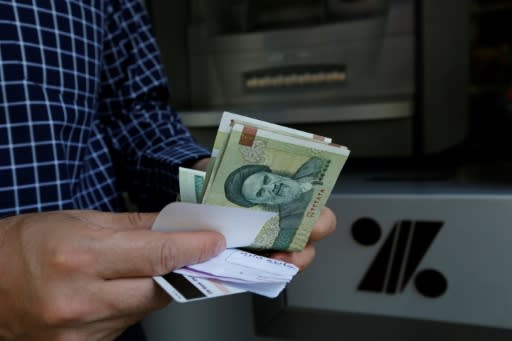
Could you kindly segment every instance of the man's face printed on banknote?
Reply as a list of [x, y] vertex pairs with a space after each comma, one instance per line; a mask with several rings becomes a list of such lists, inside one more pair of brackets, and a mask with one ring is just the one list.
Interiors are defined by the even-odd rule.
[[288, 177], [268, 172], [262, 171], [249, 176], [243, 183], [241, 192], [245, 199], [255, 204], [262, 204], [279, 205], [288, 203], [299, 198], [303, 191], [301, 184], [297, 181]]

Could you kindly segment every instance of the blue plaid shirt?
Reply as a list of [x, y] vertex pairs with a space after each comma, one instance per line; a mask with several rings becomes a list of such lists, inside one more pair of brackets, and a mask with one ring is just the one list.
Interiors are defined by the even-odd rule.
[[200, 158], [208, 156], [208, 151], [197, 145], [172, 109], [168, 105], [168, 90], [156, 43], [152, 34], [149, 20], [140, 0], [0, 0], [0, 217], [28, 212], [69, 209], [94, 209], [108, 211], [119, 211], [124, 209], [121, 192], [128, 191], [143, 210], [157, 210], [172, 199], [178, 188], [176, 177], [178, 166], [191, 164]]

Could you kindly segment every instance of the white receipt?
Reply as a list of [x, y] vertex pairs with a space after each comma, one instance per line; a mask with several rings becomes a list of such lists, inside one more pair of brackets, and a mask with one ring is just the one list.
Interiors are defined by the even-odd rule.
[[295, 265], [250, 253], [245, 251], [234, 249], [227, 249], [217, 256], [205, 262], [187, 266], [182, 269], [176, 270], [175, 272], [189, 275], [197, 277], [222, 278], [223, 280], [237, 282], [270, 283], [288, 283], [299, 270]]
[[171, 231], [187, 231], [212, 230], [222, 233], [226, 239], [227, 248], [245, 247], [251, 245], [266, 222], [275, 216], [277, 212], [257, 211], [245, 208], [216, 206], [212, 205], [179, 202], [175, 202], [166, 206], [159, 214], [152, 227], [153, 230], [170, 232]]
[[234, 249], [227, 249], [217, 256], [205, 262], [188, 266], [175, 270], [171, 276], [158, 276], [154, 278], [176, 301], [185, 302], [193, 300], [223, 296], [247, 291], [272, 298], [276, 297], [299, 270], [296, 266], [288, 263], [252, 254], [245, 251]]

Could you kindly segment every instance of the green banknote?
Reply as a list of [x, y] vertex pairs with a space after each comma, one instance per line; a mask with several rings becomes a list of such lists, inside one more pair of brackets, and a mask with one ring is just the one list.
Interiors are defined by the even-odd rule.
[[331, 143], [333, 139], [287, 127], [263, 121], [229, 112], [224, 112], [220, 121], [213, 147], [211, 159], [209, 163], [205, 179], [206, 186], [205, 187], [202, 194], [209, 191], [212, 183], [210, 180], [215, 177], [216, 174], [230, 135], [232, 128], [235, 123], [243, 124], [275, 132], [281, 135], [285, 135], [307, 140], [314, 140], [323, 143]]
[[308, 241], [310, 233], [335, 184], [349, 153], [347, 148], [311, 138], [279, 132], [279, 128], [266, 129], [259, 125], [240, 124], [235, 121], [226, 130], [222, 145], [218, 151], [214, 173], [209, 178], [207, 187], [201, 203], [224, 206], [243, 207], [259, 210], [273, 211], [278, 213], [275, 219], [268, 222], [262, 229], [250, 247], [256, 249], [268, 249], [294, 251], [302, 250]]
[[205, 177], [205, 172], [197, 170], [180, 167], [179, 170], [179, 179], [180, 197], [180, 201], [185, 202], [196, 203], [200, 203], [200, 199], [202, 195], [204, 185]]

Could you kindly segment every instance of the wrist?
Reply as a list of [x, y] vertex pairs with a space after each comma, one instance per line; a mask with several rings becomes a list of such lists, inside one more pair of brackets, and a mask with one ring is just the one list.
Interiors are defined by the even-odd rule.
[[197, 161], [193, 164], [192, 168], [197, 170], [206, 171], [208, 167], [208, 163], [210, 160], [210, 158], [204, 158]]

